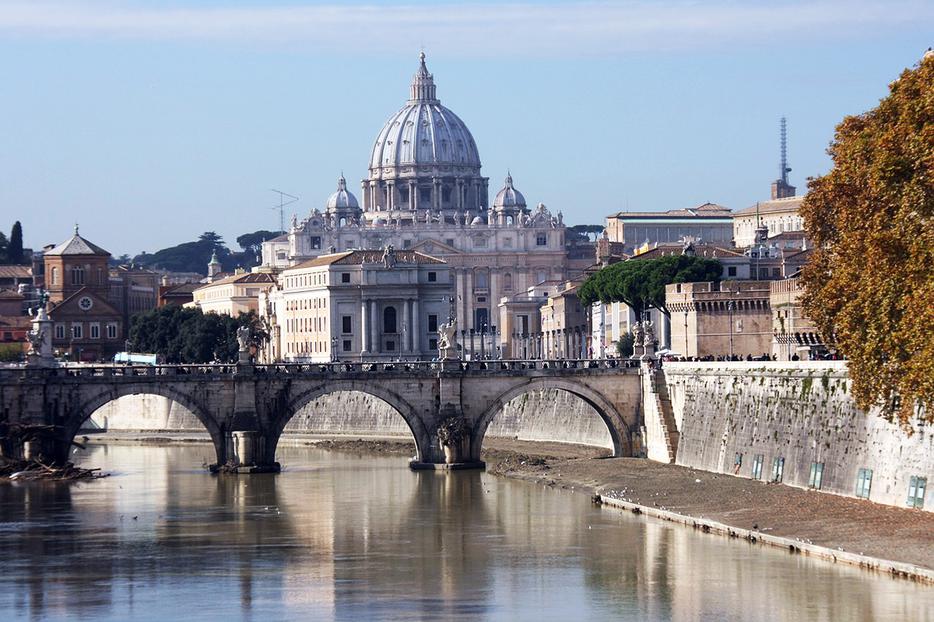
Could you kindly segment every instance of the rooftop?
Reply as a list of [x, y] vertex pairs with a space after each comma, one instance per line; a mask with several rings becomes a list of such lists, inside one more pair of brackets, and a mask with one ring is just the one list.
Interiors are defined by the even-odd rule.
[[760, 215], [784, 212], [789, 211], [797, 211], [805, 196], [795, 196], [786, 198], [758, 202], [758, 204], [745, 208], [734, 213], [734, 217], [753, 216], [756, 214], [757, 206]]
[[246, 272], [239, 274], [234, 274], [207, 284], [195, 284], [201, 286], [194, 289], [198, 289], [233, 284], [268, 283], [272, 284], [276, 283], [276, 279], [273, 274], [266, 272]]
[[663, 218], [729, 218], [733, 216], [733, 211], [726, 207], [708, 202], [696, 207], [654, 212], [635, 212], [621, 211], [614, 214], [614, 217], [624, 219], [637, 218], [635, 219], [650, 218], [654, 219]]
[[95, 255], [110, 256], [109, 252], [90, 242], [79, 235], [77, 224], [74, 230], [74, 235], [64, 242], [45, 252], [45, 256], [82, 255]]
[[[331, 265], [359, 265], [383, 263], [384, 250], [352, 250], [324, 255], [296, 264], [285, 271]], [[398, 250], [394, 252], [396, 264], [446, 264], [441, 259], [412, 250]]]
[[32, 270], [30, 266], [20, 265], [0, 265], [0, 279], [28, 279], [32, 277]]

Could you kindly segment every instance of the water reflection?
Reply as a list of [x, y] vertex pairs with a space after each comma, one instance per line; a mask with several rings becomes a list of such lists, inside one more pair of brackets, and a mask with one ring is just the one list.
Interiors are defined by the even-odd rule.
[[115, 473], [112, 478], [73, 485], [38, 483], [0, 485], [0, 550], [5, 570], [0, 576], [0, 609], [16, 618], [122, 620], [176, 612], [180, 617], [242, 619], [316, 618], [341, 620], [398, 619], [510, 620], [514, 619], [751, 620], [922, 620], [932, 618], [930, 588], [694, 532], [684, 528], [589, 506], [586, 497], [468, 472], [455, 473], [411, 472], [396, 459], [348, 455], [303, 448], [283, 448], [281, 458], [288, 468], [279, 476], [211, 477], [198, 468], [205, 450], [199, 447], [96, 447], [85, 460]]

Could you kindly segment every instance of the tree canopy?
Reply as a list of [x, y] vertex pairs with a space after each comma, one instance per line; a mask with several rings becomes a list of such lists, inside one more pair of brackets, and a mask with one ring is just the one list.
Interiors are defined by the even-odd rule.
[[205, 314], [199, 309], [184, 308], [176, 305], [168, 305], [157, 309], [136, 315], [132, 318], [129, 336], [133, 350], [161, 355], [167, 363], [204, 363], [215, 362], [232, 363], [237, 361], [239, 348], [236, 332], [239, 326], [250, 326], [259, 340], [264, 336], [255, 313], [241, 314], [236, 318], [210, 313]]
[[595, 241], [598, 236], [604, 231], [604, 225], [591, 225], [583, 224], [568, 227], [568, 240], [591, 241]]
[[241, 235], [236, 238], [238, 245], [247, 253], [257, 254], [260, 250], [262, 243], [267, 240], [270, 240], [280, 235], [284, 232], [276, 232], [265, 230], [259, 230], [252, 233], [248, 233]]
[[665, 288], [667, 284], [719, 280], [723, 268], [717, 260], [701, 258], [691, 255], [673, 255], [650, 259], [631, 259], [608, 266], [591, 275], [578, 289], [578, 296], [582, 303], [588, 305], [598, 301], [606, 303], [622, 302], [630, 306], [639, 316], [648, 309], [655, 308], [670, 316], [665, 303]]
[[928, 55], [915, 69], [905, 71], [889, 88], [890, 92], [876, 108], [862, 115], [844, 118], [828, 151], [834, 163], [831, 172], [812, 181], [801, 209], [808, 235], [816, 247], [801, 275], [805, 289], [803, 303], [806, 314], [815, 321], [827, 341], [832, 341], [848, 357], [854, 397], [861, 407], [881, 406], [884, 416], [908, 423], [919, 404], [927, 421], [934, 421], [934, 282], [934, 223], [931, 218], [934, 211], [934, 55]]
[[24, 260], [23, 235], [22, 226], [20, 222], [16, 221], [12, 227], [7, 250], [7, 262], [14, 264], [22, 264]]

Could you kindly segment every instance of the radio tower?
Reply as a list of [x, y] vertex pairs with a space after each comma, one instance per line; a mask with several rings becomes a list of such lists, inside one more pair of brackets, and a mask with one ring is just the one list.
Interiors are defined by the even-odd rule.
[[787, 163], [787, 138], [786, 119], [783, 115], [780, 122], [780, 146], [781, 150], [780, 157], [780, 176], [772, 185], [771, 199], [778, 199], [787, 198], [795, 196], [795, 187], [791, 185], [788, 180], [788, 173], [792, 170]]
[[269, 209], [276, 210], [279, 212], [279, 232], [284, 234], [285, 230], [284, 207], [293, 203], [299, 200], [300, 198], [276, 189], [270, 189], [271, 191], [279, 194], [279, 204]]

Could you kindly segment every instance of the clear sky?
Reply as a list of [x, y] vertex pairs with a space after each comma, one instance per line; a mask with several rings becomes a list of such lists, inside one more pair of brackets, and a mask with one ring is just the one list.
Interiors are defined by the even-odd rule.
[[278, 225], [273, 187], [302, 197], [290, 210], [302, 214], [323, 204], [343, 170], [357, 198], [373, 142], [384, 121], [404, 103], [420, 49], [425, 48], [441, 101], [468, 123], [495, 193], [508, 168], [530, 203], [543, 202], [571, 223], [601, 223], [607, 214], [623, 209], [660, 210], [693, 206], [710, 200], [738, 210], [768, 197], [769, 183], [778, 175], [779, 117], [788, 116], [791, 182], [803, 191], [806, 177], [823, 174], [830, 166], [825, 150], [841, 117], [873, 108], [902, 69], [914, 65], [934, 40], [934, 2], [913, 0], [681, 1], [482, 3], [408, 1], [404, 3], [193, 0], [0, 1], [0, 226], [7, 234], [14, 219], [22, 220], [27, 247], [65, 240], [77, 220], [84, 236], [116, 254], [156, 250], [216, 229], [232, 247], [238, 234]]

